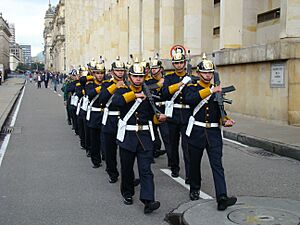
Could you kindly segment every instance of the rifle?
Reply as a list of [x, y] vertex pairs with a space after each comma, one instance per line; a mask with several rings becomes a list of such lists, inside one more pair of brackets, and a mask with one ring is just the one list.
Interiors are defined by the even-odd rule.
[[[157, 108], [155, 104], [155, 102], [153, 98], [152, 94], [149, 88], [146, 84], [144, 80], [143, 86], [142, 84], [142, 89], [145, 95], [149, 100], [151, 106], [157, 118], [160, 114], [162, 114]], [[133, 57], [132, 54], [130, 54], [130, 57], [133, 61]], [[127, 81], [128, 83], [128, 80]]]
[[[227, 87], [222, 88], [222, 92], [219, 92], [215, 93], [215, 97], [214, 101], [218, 102], [219, 110], [220, 108], [221, 118], [222, 123], [224, 126], [224, 122], [226, 115], [226, 113], [224, 107], [224, 102], [230, 104], [232, 104], [232, 100], [226, 99], [223, 97], [226, 93], [231, 92], [236, 90], [234, 86], [232, 85]], [[214, 84], [215, 86], [219, 86], [221, 82], [220, 81], [219, 74], [217, 71], [216, 65], [214, 61], [214, 68], [215, 66], [214, 73]], [[215, 58], [215, 54], [213, 52], [212, 54], [213, 58]]]

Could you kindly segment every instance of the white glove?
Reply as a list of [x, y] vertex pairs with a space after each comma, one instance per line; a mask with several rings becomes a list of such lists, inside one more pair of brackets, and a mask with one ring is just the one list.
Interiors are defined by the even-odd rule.
[[182, 80], [181, 82], [186, 85], [190, 80], [191, 82], [191, 78], [189, 76], [185, 76]]

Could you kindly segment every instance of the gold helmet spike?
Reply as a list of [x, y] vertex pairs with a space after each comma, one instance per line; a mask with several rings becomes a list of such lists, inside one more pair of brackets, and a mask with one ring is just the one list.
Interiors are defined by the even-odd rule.
[[204, 60], [207, 59], [205, 52], [204, 52], [202, 56], [203, 61]]
[[138, 57], [136, 57], [134, 63], [139, 63], [139, 61]]

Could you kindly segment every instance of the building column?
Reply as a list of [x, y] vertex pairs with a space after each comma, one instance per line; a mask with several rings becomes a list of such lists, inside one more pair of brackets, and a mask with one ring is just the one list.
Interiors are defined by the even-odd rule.
[[170, 58], [169, 51], [170, 53], [170, 48], [175, 44], [174, 41], [175, 40], [174, 33], [175, 28], [174, 24], [175, 12], [174, 14], [175, 4], [174, 0], [161, 0], [160, 11], [160, 52], [161, 58]]
[[203, 52], [211, 52], [213, 49], [213, 16], [212, 18], [213, 12], [213, 1], [202, 1], [186, 0], [184, 6], [184, 45], [186, 48], [191, 50], [191, 55], [199, 55]]
[[129, 51], [128, 53], [129, 45], [129, 39], [128, 41], [129, 34], [128, 32], [129, 28], [128, 29], [129, 23], [129, 10], [128, 1], [126, 0], [119, 2], [120, 5], [118, 11], [119, 9], [119, 24], [120, 22], [119, 29], [120, 29], [119, 34], [120, 35], [119, 40], [119, 53], [122, 61], [126, 62], [130, 60], [129, 57]]
[[154, 54], [159, 50], [155, 48], [155, 33], [158, 31], [155, 31], [155, 4], [153, 4], [153, 0], [143, 0], [142, 11], [142, 56], [147, 62], [149, 57], [153, 58]]
[[129, 54], [133, 54], [134, 58], [135, 57], [141, 58], [142, 53], [141, 44], [142, 35], [141, 30], [142, 26], [142, 18], [141, 14], [142, 4], [142, 0], [129, 0]]
[[299, 15], [300, 7], [300, 1], [298, 0], [281, 0], [281, 8], [280, 12], [281, 14], [280, 16], [281, 30], [280, 38], [299, 38], [300, 36], [300, 19]]
[[[221, 8], [220, 11], [220, 46], [221, 49], [228, 48], [239, 48], [242, 46], [242, 42], [243, 20], [243, 0], [221, 0], [220, 5]], [[234, 9], [234, 12], [231, 10]]]

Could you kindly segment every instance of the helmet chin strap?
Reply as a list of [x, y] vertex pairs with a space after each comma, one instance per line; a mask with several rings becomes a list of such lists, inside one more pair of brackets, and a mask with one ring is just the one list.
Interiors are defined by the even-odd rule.
[[209, 82], [213, 79], [212, 78], [208, 80], [209, 79], [205, 79], [202, 75], [199, 76], [202, 78], [203, 82], [207, 83], [211, 83]]
[[152, 76], [156, 76], [161, 70], [161, 68], [155, 73], [153, 73], [151, 69], [150, 72]]
[[142, 83], [141, 85], [137, 85], [132, 81], [131, 76], [128, 76], [129, 78], [130, 83], [136, 88], [138, 88], [142, 86]]
[[123, 80], [124, 74], [122, 76], [118, 76], [113, 70], [113, 75], [115, 79], [116, 77], [116, 80], [121, 81], [119, 80]]

